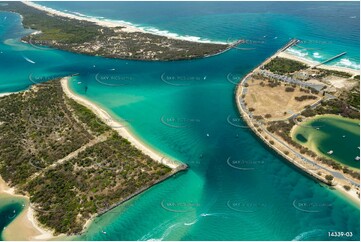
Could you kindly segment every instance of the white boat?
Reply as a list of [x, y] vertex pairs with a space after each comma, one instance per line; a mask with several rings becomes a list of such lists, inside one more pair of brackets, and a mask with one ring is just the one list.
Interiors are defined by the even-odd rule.
[[331, 150], [326, 153], [331, 155], [332, 153], [333, 155], [333, 152], [335, 151]]
[[359, 161], [360, 159], [359, 155], [358, 157], [357, 155], [355, 158], [356, 161]]

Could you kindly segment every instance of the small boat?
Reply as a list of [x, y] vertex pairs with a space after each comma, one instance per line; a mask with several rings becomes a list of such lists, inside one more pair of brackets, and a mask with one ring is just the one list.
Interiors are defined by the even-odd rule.
[[331, 150], [326, 153], [331, 155], [332, 153], [333, 155], [333, 152], [335, 151]]
[[315, 128], [318, 130], [321, 128], [317, 127]]
[[107, 232], [102, 230], [101, 232], [104, 234], [107, 234]]
[[207, 135], [206, 133], [207, 137], [211, 136], [207, 133]]
[[359, 161], [360, 159], [359, 155], [358, 157], [357, 155], [355, 158], [356, 161]]
[[347, 135], [343, 135], [342, 138], [345, 138], [346, 136]]
[[78, 85], [82, 83], [81, 82], [77, 82]]

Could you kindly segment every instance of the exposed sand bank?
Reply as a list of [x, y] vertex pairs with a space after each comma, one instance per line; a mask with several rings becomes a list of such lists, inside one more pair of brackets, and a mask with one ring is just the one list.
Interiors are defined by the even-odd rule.
[[35, 218], [33, 209], [28, 205], [30, 205], [29, 198], [25, 196], [15, 194], [15, 190], [9, 187], [4, 180], [0, 176], [0, 195], [16, 199], [17, 198], [23, 198], [25, 201], [24, 205], [25, 207], [23, 211], [7, 226], [2, 235], [5, 240], [17, 241], [22, 240], [22, 241], [27, 240], [46, 240], [57, 239], [61, 237], [59, 236], [57, 237], [53, 236], [52, 232], [45, 229], [41, 227]]

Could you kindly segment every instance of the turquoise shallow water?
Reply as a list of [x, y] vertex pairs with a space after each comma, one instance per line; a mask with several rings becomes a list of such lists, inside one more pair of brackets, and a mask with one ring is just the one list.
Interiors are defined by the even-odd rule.
[[[317, 150], [327, 157], [335, 160], [354, 168], [360, 168], [360, 161], [355, 160], [356, 156], [360, 156], [360, 123], [353, 120], [344, 119], [337, 117], [330, 116], [328, 117], [321, 117], [307, 123], [307, 125], [298, 127], [295, 133], [296, 141], [299, 141], [301, 144], [309, 141], [316, 144]], [[327, 154], [331, 149], [333, 154]]]
[[1, 194], [0, 197], [0, 241], [3, 240], [2, 235], [3, 231], [6, 230], [6, 226], [7, 226], [22, 212], [24, 203], [24, 199], [15, 198], [9, 197], [11, 196]]
[[[202, 37], [211, 39], [215, 36], [221, 36], [220, 40], [225, 40], [228, 35], [216, 28], [212, 30], [201, 26], [214, 19], [230, 23], [222, 28], [234, 34], [230, 37], [244, 36], [260, 42], [249, 44], [258, 48], [247, 51], [232, 50], [219, 56], [200, 60], [169, 62], [145, 62], [107, 59], [80, 55], [54, 50], [38, 49], [19, 42], [18, 38], [24, 34], [18, 15], [0, 12], [0, 20], [5, 18], [13, 20], [0, 22], [0, 48], [1, 52], [0, 92], [21, 90], [38, 81], [43, 81], [65, 73], [81, 73], [70, 82], [73, 90], [100, 105], [122, 121], [145, 142], [156, 149], [188, 164], [191, 169], [154, 187], [132, 200], [95, 220], [85, 235], [73, 239], [90, 240], [258, 240], [360, 240], [359, 207], [343, 198], [339, 193], [321, 185], [290, 165], [262, 144], [249, 129], [245, 128], [243, 121], [239, 119], [233, 95], [237, 81], [294, 36], [302, 36], [305, 32], [314, 39], [325, 40], [334, 26], [322, 21], [312, 28], [307, 24], [313, 18], [302, 16], [291, 18], [283, 13], [282, 5], [274, 6], [273, 12], [263, 15], [255, 14], [251, 10], [235, 13], [225, 7], [222, 14], [205, 14], [196, 17], [205, 19], [198, 26], [198, 33], [193, 29], [189, 34], [195, 35], [205, 33]], [[352, 25], [348, 30], [348, 38], [331, 39], [345, 44], [358, 60], [358, 30]], [[353, 237], [327, 237], [330, 231], [353, 232]], [[151, 23], [156, 27], [163, 28], [160, 20], [148, 21], [139, 17], [139, 23]], [[323, 52], [332, 55], [335, 48], [326, 48]], [[190, 10], [187, 16], [178, 18], [192, 18], [195, 14]], [[353, 14], [354, 9], [346, 6], [347, 14]], [[261, 42], [264, 35], [272, 35], [267, 41]], [[135, 7], [123, 6], [131, 12]], [[30, 64], [24, 57], [36, 62]], [[282, 13], [276, 13], [277, 7]], [[308, 26], [309, 33], [303, 26]]]

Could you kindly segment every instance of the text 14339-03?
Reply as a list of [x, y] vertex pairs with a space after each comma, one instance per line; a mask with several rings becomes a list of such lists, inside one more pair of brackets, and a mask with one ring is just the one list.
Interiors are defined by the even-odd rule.
[[352, 237], [353, 235], [353, 233], [351, 232], [345, 232], [331, 231], [333, 232], [328, 232], [328, 236], [331, 237]]

